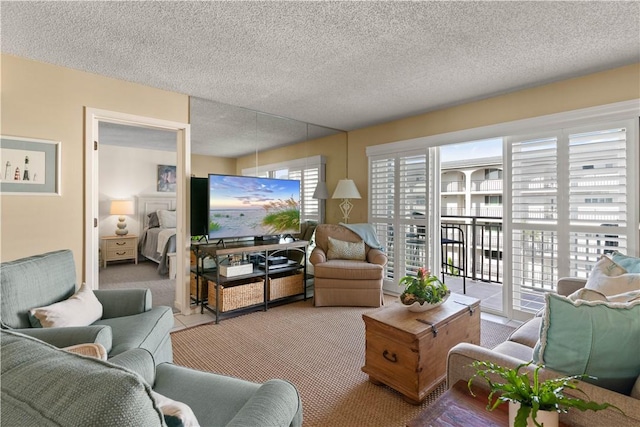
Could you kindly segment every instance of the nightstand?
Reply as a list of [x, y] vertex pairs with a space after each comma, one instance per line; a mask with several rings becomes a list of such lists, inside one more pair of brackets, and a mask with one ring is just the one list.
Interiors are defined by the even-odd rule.
[[102, 237], [102, 251], [103, 267], [106, 268], [108, 261], [125, 260], [134, 260], [136, 265], [138, 262], [138, 236], [134, 235], [126, 235], [124, 236], [106, 236]]

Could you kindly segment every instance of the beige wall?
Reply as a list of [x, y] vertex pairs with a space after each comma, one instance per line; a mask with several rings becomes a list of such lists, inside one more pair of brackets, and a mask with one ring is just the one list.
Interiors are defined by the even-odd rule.
[[192, 154], [191, 157], [191, 170], [192, 176], [199, 177], [207, 177], [209, 173], [224, 174], [236, 174], [236, 159]]
[[[79, 278], [83, 263], [84, 175], [83, 107], [90, 107], [180, 122], [188, 122], [188, 96], [14, 57], [2, 54], [1, 73], [1, 112], [2, 134], [62, 141], [62, 195], [58, 197], [42, 196], [0, 196], [0, 259], [4, 261], [60, 248], [73, 249]], [[324, 155], [327, 159], [327, 184], [331, 194], [338, 180], [347, 176], [355, 181], [363, 198], [353, 201], [355, 206], [351, 214], [351, 222], [367, 222], [367, 174], [368, 164], [365, 151], [368, 146], [432, 135], [633, 99], [640, 98], [640, 63], [538, 87], [349, 132], [348, 169], [345, 135], [338, 135], [258, 153], [258, 166], [316, 155]], [[253, 155], [235, 160], [192, 156], [192, 171], [197, 176], [203, 176], [213, 168], [222, 173], [239, 173], [244, 168], [255, 166], [257, 158]], [[340, 221], [339, 201], [327, 200], [327, 222], [336, 223]]]
[[[640, 98], [640, 63], [619, 68], [523, 90], [491, 98], [394, 121], [349, 132], [348, 149], [348, 177], [354, 180], [362, 196], [361, 200], [351, 200], [355, 204], [350, 216], [351, 223], [367, 222], [368, 188], [368, 163], [366, 155], [366, 147], [393, 142], [446, 133], [600, 105]], [[333, 191], [338, 180], [344, 177], [344, 149], [334, 146], [318, 149], [323, 153], [336, 153], [328, 160], [327, 179], [329, 193]], [[305, 149], [294, 146], [276, 150], [277, 155], [273, 157], [271, 152], [260, 153], [260, 164], [271, 163], [267, 159], [277, 158], [281, 161], [295, 159]], [[342, 220], [337, 200], [327, 200], [327, 222], [336, 223]], [[341, 165], [332, 165], [336, 158], [341, 158]], [[340, 143], [345, 143], [344, 137]], [[304, 144], [297, 144], [303, 148]]]
[[[346, 134], [342, 133], [318, 139], [308, 141], [298, 144], [258, 153], [257, 160], [255, 154], [239, 158], [237, 161], [236, 174], [241, 175], [243, 169], [270, 164], [279, 163], [284, 161], [322, 155], [326, 157], [326, 181], [330, 194], [336, 186], [339, 179], [343, 179], [346, 171]], [[326, 221], [330, 223], [336, 223], [341, 221], [341, 213], [338, 204], [328, 200], [326, 212]]]
[[89, 107], [184, 123], [188, 122], [189, 101], [188, 96], [60, 67], [6, 55], [1, 55], [1, 111], [2, 135], [8, 135], [61, 141], [61, 196], [19, 196], [1, 195], [0, 259], [4, 261], [52, 250], [67, 248], [73, 250], [78, 276], [82, 278], [84, 238], [84, 107]]

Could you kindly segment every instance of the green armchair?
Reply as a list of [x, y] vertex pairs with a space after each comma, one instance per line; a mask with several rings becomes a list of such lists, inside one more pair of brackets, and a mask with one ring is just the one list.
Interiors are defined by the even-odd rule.
[[2, 328], [15, 330], [47, 342], [57, 347], [65, 347], [82, 343], [93, 342], [103, 344], [110, 358], [132, 348], [140, 347], [149, 351], [157, 364], [173, 361], [170, 334], [174, 321], [170, 307], [152, 307], [151, 291], [144, 289], [96, 290], [95, 295], [102, 305], [103, 311], [102, 318], [88, 326], [79, 327], [43, 328], [33, 327], [29, 318], [29, 309], [45, 306], [68, 299], [76, 292], [76, 270], [71, 250], [60, 250], [0, 264], [0, 290], [2, 297], [0, 304], [0, 320]]

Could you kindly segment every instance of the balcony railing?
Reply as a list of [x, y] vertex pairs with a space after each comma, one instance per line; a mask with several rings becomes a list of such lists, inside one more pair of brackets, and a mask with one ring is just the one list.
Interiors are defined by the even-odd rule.
[[[479, 206], [470, 208], [472, 216], [479, 217], [488, 217], [492, 218], [497, 217], [502, 217], [503, 210], [503, 206]], [[441, 217], [465, 217], [466, 210], [465, 207], [441, 207]]]
[[483, 180], [472, 180], [471, 185], [471, 191], [491, 191], [502, 192], [503, 188], [503, 179], [485, 179]]
[[458, 247], [454, 247], [441, 241], [443, 249], [442, 258], [442, 269], [444, 274], [469, 278], [469, 279], [496, 283], [502, 283], [502, 274], [503, 270], [502, 259], [503, 252], [502, 217], [497, 217], [442, 215], [441, 219], [442, 229], [446, 232], [453, 228], [460, 228], [464, 237]]
[[443, 181], [441, 184], [441, 193], [456, 192], [464, 192], [465, 190], [465, 182], [463, 181]]

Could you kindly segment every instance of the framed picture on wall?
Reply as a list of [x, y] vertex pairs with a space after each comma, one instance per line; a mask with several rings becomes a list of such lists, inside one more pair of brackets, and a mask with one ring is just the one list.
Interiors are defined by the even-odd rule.
[[176, 192], [176, 166], [168, 165], [158, 165], [157, 176], [157, 192]]
[[8, 136], [0, 136], [0, 192], [4, 195], [60, 195], [61, 166], [61, 143], [56, 141]]

